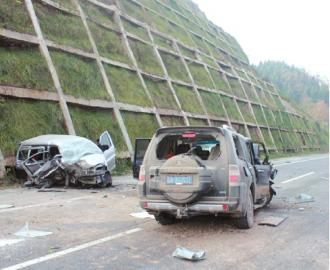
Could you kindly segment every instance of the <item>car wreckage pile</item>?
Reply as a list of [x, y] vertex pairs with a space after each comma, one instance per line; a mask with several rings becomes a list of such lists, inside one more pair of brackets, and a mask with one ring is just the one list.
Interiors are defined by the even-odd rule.
[[43, 135], [29, 139], [20, 143], [17, 153], [16, 160], [16, 169], [25, 171], [27, 178], [24, 186], [34, 186], [46, 188], [53, 186], [55, 184], [60, 184], [78, 186], [76, 185], [89, 186], [94, 185], [102, 187], [112, 186], [112, 181], [111, 172], [115, 167], [115, 148], [110, 135], [106, 130], [100, 137], [98, 141], [98, 145], [87, 139], [82, 137], [67, 135]]

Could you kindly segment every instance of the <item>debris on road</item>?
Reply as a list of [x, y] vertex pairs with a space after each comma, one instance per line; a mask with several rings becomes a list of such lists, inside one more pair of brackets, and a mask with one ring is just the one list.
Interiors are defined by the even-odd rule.
[[269, 216], [258, 222], [258, 225], [265, 225], [275, 227], [279, 225], [283, 222], [288, 218], [288, 216], [278, 217], [273, 216]]
[[0, 248], [5, 246], [14, 244], [24, 241], [24, 239], [0, 239]]
[[66, 190], [51, 189], [48, 189], [42, 188], [37, 191], [39, 192], [66, 192]]
[[4, 209], [16, 207], [14, 205], [10, 204], [3, 204], [5, 205], [0, 205], [0, 209]]
[[52, 234], [52, 232], [42, 231], [35, 230], [31, 230], [29, 229], [29, 225], [27, 222], [24, 227], [23, 227], [17, 232], [13, 235], [25, 237], [39, 237], [46, 236]]
[[182, 259], [184, 259], [194, 261], [202, 260], [206, 258], [206, 254], [205, 251], [194, 251], [187, 249], [183, 247], [179, 247], [173, 252], [172, 256], [175, 257]]
[[314, 202], [314, 197], [310, 196], [311, 195], [300, 193], [302, 194], [300, 194], [289, 201], [291, 203], [297, 204], [301, 203]]
[[143, 212], [130, 213], [130, 217], [131, 216], [142, 219], [149, 218], [153, 219], [156, 218], [152, 215], [151, 215], [147, 212], [145, 211], [141, 211]]

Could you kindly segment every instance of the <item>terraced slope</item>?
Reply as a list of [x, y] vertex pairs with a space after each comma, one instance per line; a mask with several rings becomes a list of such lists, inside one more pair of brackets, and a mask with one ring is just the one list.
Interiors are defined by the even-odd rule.
[[242, 133], [264, 142], [272, 151], [303, 151], [307, 149], [318, 149], [327, 135], [313, 122], [284, 103], [274, 86], [262, 80], [249, 65], [248, 59], [235, 39], [207, 19], [194, 3], [188, 0], [23, 0], [18, 1], [2, 0], [0, 4], [0, 148], [6, 157], [13, 156], [18, 141], [44, 133], [74, 133], [94, 139], [104, 130], [110, 130], [121, 157], [133, 153], [134, 138], [151, 136], [157, 127], [172, 125], [230, 125]]

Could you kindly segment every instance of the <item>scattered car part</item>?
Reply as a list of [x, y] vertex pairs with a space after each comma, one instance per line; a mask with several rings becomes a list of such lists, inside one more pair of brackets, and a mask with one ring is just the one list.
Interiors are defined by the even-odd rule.
[[0, 209], [6, 209], [16, 207], [14, 205], [10, 204], [3, 204], [5, 205], [0, 205]]
[[285, 221], [288, 217], [289, 216], [277, 217], [273, 216], [269, 216], [258, 222], [258, 225], [265, 225], [275, 227], [279, 225]]
[[176, 248], [172, 255], [174, 257], [187, 260], [194, 261], [202, 260], [206, 258], [206, 254], [205, 251], [193, 251], [183, 247], [180, 247]]
[[39, 237], [46, 236], [52, 234], [52, 232], [42, 231], [35, 230], [31, 230], [29, 227], [29, 223], [26, 223], [19, 231], [14, 234], [16, 236], [29, 237], [33, 238], [34, 237]]

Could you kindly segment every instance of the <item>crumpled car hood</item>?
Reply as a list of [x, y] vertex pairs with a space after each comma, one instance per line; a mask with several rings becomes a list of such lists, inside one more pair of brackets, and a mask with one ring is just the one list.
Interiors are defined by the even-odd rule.
[[[103, 157], [103, 162], [105, 162], [103, 153], [97, 145], [88, 139], [82, 137], [69, 135], [42, 135], [22, 142], [22, 146], [26, 145], [30, 146], [37, 145], [56, 145], [59, 149], [59, 151], [62, 157], [61, 162], [65, 165], [72, 165], [78, 162], [83, 158], [92, 155], [98, 155]], [[88, 158], [89, 162], [93, 163], [92, 159], [99, 160], [100, 156], [99, 159], [92, 157]]]
[[103, 164], [106, 165], [106, 161], [103, 154], [91, 154], [89, 155], [84, 156], [76, 163], [83, 169], [88, 169], [94, 167], [99, 164]]

